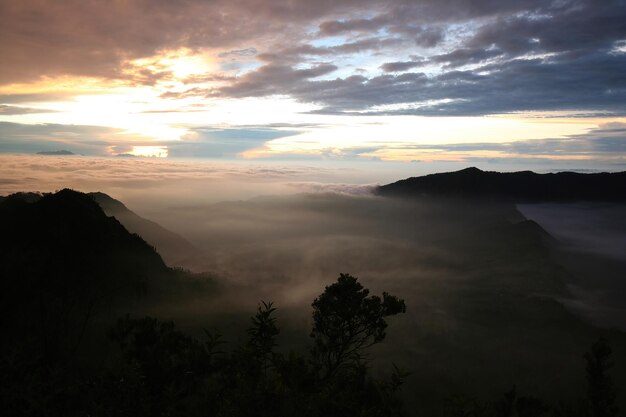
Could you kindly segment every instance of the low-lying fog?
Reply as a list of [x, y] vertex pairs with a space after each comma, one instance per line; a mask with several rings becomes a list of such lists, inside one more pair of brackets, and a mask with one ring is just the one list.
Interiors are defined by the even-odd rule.
[[[442, 398], [455, 386], [463, 386], [463, 374], [476, 382], [476, 392], [493, 392], [513, 382], [524, 390], [545, 394], [578, 384], [578, 372], [582, 372], [580, 361], [589, 334], [564, 313], [553, 300], [573, 302], [565, 287], [572, 278], [549, 260], [549, 252], [515, 225], [524, 220], [513, 205], [420, 200], [407, 201], [376, 196], [346, 187], [342, 192], [300, 193], [207, 204], [192, 204], [151, 210], [151, 218], [164, 226], [181, 234], [199, 249], [200, 255], [188, 258], [183, 265], [196, 271], [208, 271], [229, 284], [230, 290], [211, 300], [200, 298], [167, 309], [173, 318], [233, 313], [249, 314], [260, 300], [275, 301], [284, 335], [283, 345], [301, 347], [307, 342], [312, 300], [342, 272], [355, 275], [376, 295], [385, 290], [406, 300], [408, 314], [390, 320], [388, 341], [373, 352], [383, 363], [396, 362], [421, 375], [414, 376], [411, 386], [431, 386], [421, 392], [424, 397]], [[625, 323], [614, 319], [603, 321], [605, 310], [596, 309], [595, 323], [605, 326]], [[550, 376], [544, 376], [544, 369], [554, 369]], [[493, 362], [486, 367], [482, 362], [487, 358]], [[542, 384], [535, 384], [536, 378], [543, 378]]]
[[563, 300], [566, 304], [598, 325], [605, 326], [615, 326], [626, 330], [626, 205], [610, 203], [589, 203], [551, 204], [518, 204], [518, 209], [528, 218], [535, 220], [554, 237], [558, 240], [557, 250], [554, 258], [572, 274], [568, 284], [574, 299]]

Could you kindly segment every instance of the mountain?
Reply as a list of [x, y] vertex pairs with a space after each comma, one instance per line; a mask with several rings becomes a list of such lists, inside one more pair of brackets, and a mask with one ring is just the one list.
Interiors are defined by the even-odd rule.
[[157, 252], [139, 236], [130, 233], [114, 217], [108, 217], [99, 205], [86, 194], [66, 189], [53, 194], [39, 195], [28, 193], [20, 193], [9, 196], [0, 202], [0, 228], [3, 232], [0, 241], [0, 269], [5, 280], [16, 282], [20, 279], [65, 283], [76, 281], [90, 281], [94, 283], [105, 276], [108, 287], [113, 280], [123, 286], [136, 286], [147, 280], [150, 273], [163, 274], [169, 270]]
[[167, 284], [176, 282], [177, 272], [167, 267], [157, 252], [139, 236], [129, 233], [117, 219], [107, 216], [99, 205], [88, 195], [67, 189], [52, 194], [40, 195], [22, 193], [9, 196], [0, 202], [0, 324], [8, 342], [0, 346], [0, 356], [7, 357], [18, 351], [27, 361], [44, 361], [48, 363], [59, 363], [70, 359], [87, 336], [95, 317], [106, 321], [107, 315], [118, 315], [116, 308], [128, 311], [149, 295], [156, 295], [167, 290]]
[[129, 209], [121, 202], [101, 192], [88, 193], [93, 200], [97, 202], [108, 216], [113, 216], [131, 232], [140, 236], [156, 248], [159, 253], [168, 265], [183, 265], [185, 260], [198, 254], [199, 250], [189, 242], [179, 235], [166, 229], [154, 222], [141, 217]]
[[[27, 404], [39, 398], [46, 404], [42, 409], [66, 410], [54, 415], [73, 415], [72, 411], [82, 395], [67, 399], [73, 389], [68, 381], [78, 381], [86, 375], [92, 375], [116, 357], [108, 334], [115, 319], [124, 315], [166, 314], [170, 305], [181, 306], [197, 297], [206, 297], [214, 287], [208, 277], [168, 267], [156, 250], [139, 236], [130, 232], [114, 217], [109, 217], [92, 196], [67, 189], [51, 194], [19, 193], [0, 199], [0, 326], [4, 340], [0, 344], [0, 398], [14, 406], [6, 415], [30, 415]], [[98, 378], [84, 380], [76, 386], [87, 386]]]
[[378, 194], [386, 196], [429, 196], [470, 198], [519, 202], [561, 202], [584, 201], [603, 201], [622, 202], [626, 201], [626, 172], [585, 174], [570, 172], [539, 174], [529, 171], [505, 173], [483, 171], [474, 167], [454, 172], [435, 174], [401, 180], [391, 184], [380, 186], [377, 190]]
[[[190, 259], [199, 254], [198, 249], [192, 244], [181, 236], [173, 232], [166, 229], [155, 222], [143, 218], [127, 208], [123, 203], [115, 199], [104, 193], [98, 192], [94, 192], [86, 194], [100, 206], [106, 215], [114, 217], [130, 232], [138, 235], [146, 241], [149, 245], [153, 246], [164, 260], [166, 264], [171, 266], [184, 265], [186, 260]], [[43, 198], [42, 194], [29, 192], [19, 192], [8, 197], [0, 196], [0, 204], [7, 199], [18, 200], [28, 203], [36, 202]]]

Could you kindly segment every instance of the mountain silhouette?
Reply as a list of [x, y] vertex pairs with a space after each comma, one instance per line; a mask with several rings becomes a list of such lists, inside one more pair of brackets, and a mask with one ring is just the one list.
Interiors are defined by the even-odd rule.
[[47, 194], [37, 198], [38, 194], [22, 193], [9, 196], [0, 202], [0, 228], [3, 232], [0, 241], [0, 272], [5, 297], [12, 296], [19, 300], [34, 292], [49, 292], [63, 299], [65, 295], [77, 296], [85, 292], [107, 298], [122, 294], [126, 296], [145, 292], [149, 282], [170, 274], [170, 270], [156, 251], [140, 237], [127, 231], [117, 219], [107, 216], [100, 206], [88, 195], [67, 189], [52, 194]]
[[376, 193], [386, 196], [422, 196], [470, 198], [519, 202], [560, 202], [583, 201], [604, 201], [621, 202], [626, 201], [626, 172], [585, 174], [570, 172], [539, 174], [529, 171], [505, 173], [483, 171], [474, 167], [454, 172], [435, 174], [401, 180], [378, 188]]
[[0, 201], [0, 325], [16, 342], [5, 345], [3, 349], [27, 349], [28, 355], [51, 363], [71, 356], [84, 339], [87, 323], [93, 322], [94, 316], [103, 317], [114, 312], [116, 306], [127, 309], [151, 294], [157, 294], [166, 288], [164, 284], [176, 282], [177, 272], [168, 268], [158, 253], [140, 237], [127, 231], [117, 219], [107, 216], [101, 207], [88, 195], [67, 189], [41, 196], [25, 193], [11, 195]]
[[150, 220], [144, 218], [138, 215], [129, 209], [121, 202], [102, 192], [95, 192], [87, 194], [96, 201], [108, 216], [114, 216], [127, 230], [140, 236], [156, 248], [159, 253], [168, 265], [179, 265], [184, 264], [186, 259], [198, 255], [199, 251], [196, 247], [179, 235]]

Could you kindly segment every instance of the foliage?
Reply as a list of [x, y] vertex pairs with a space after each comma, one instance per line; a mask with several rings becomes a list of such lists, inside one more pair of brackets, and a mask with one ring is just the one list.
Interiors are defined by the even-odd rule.
[[585, 354], [585, 358], [587, 362], [586, 370], [587, 374], [588, 390], [588, 397], [591, 407], [593, 417], [612, 417], [618, 415], [618, 410], [615, 404], [616, 398], [616, 394], [613, 385], [613, 381], [607, 373], [614, 365], [610, 358], [612, 351], [605, 339], [601, 338], [593, 344], [590, 351]]
[[311, 336], [315, 340], [312, 353], [317, 365], [321, 368], [325, 378], [332, 376], [336, 371], [347, 364], [355, 365], [361, 358], [364, 350], [369, 347], [384, 340], [387, 326], [386, 317], [406, 312], [405, 301], [383, 292], [383, 298], [376, 296], [369, 296], [369, 290], [364, 288], [352, 275], [341, 273], [336, 283], [326, 287], [324, 293], [313, 302], [313, 319], [314, 323]]
[[615, 404], [617, 395], [614, 389], [612, 380], [608, 373], [613, 365], [611, 358], [612, 351], [605, 338], [600, 338], [591, 346], [591, 350], [583, 355], [586, 361], [587, 398], [580, 398], [577, 402], [570, 404], [560, 402], [553, 406], [538, 398], [526, 396], [519, 396], [515, 386], [498, 400], [488, 403], [484, 403], [474, 398], [468, 399], [461, 396], [454, 396], [447, 399], [445, 408], [446, 416], [451, 417], [580, 417], [614, 417], [618, 415], [618, 409]]
[[[133, 319], [127, 316], [119, 321], [109, 334], [122, 351], [122, 362], [114, 377], [109, 377], [107, 385], [100, 381], [95, 403], [107, 405], [115, 404], [114, 410], [105, 406], [100, 407], [109, 416], [116, 410], [124, 415], [188, 415], [205, 414], [219, 416], [379, 416], [401, 415], [402, 407], [397, 395], [408, 374], [395, 366], [389, 381], [377, 380], [370, 376], [368, 366], [361, 355], [348, 355], [340, 373], [320, 375], [317, 357], [292, 352], [285, 354], [275, 351], [280, 330], [277, 325], [276, 310], [272, 303], [261, 302], [247, 329], [248, 340], [241, 346], [227, 353], [220, 351], [221, 341], [218, 335], [206, 331], [207, 340], [202, 343], [178, 331], [171, 322], [161, 322], [153, 318]], [[315, 302], [314, 317], [316, 334], [322, 335], [320, 323], [336, 322], [341, 326], [351, 330], [350, 323], [357, 323], [362, 332], [348, 332], [342, 340], [352, 349], [363, 349], [384, 339], [386, 324], [383, 318], [404, 311], [404, 302], [384, 293], [383, 299], [368, 296], [368, 292], [352, 277], [342, 274], [337, 283], [330, 286]], [[361, 300], [353, 304], [351, 310], [344, 310], [330, 302], [330, 295], [338, 290], [343, 295], [342, 300]], [[336, 314], [339, 310], [343, 325], [335, 320], [326, 320], [323, 314]], [[128, 401], [128, 393], [132, 393], [133, 401]]]
[[[401, 416], [405, 414], [399, 394], [409, 373], [395, 366], [387, 379], [374, 378], [371, 374], [366, 353], [367, 348], [385, 339], [388, 317], [405, 312], [405, 302], [384, 292], [382, 297], [372, 296], [353, 276], [342, 274], [313, 303], [313, 346], [305, 353], [279, 351], [277, 310], [272, 303], [261, 302], [247, 329], [247, 340], [235, 348], [227, 349], [219, 333], [204, 331], [204, 340], [199, 340], [176, 329], [174, 323], [149, 317], [141, 318], [123, 317], [108, 331], [108, 339], [117, 347], [105, 367], [92, 362], [83, 367], [45, 359], [25, 340], [0, 353], [0, 396], [4, 415], [53, 416], [230, 416], [312, 416]], [[561, 403], [554, 405], [538, 398], [519, 395], [515, 386], [494, 402], [456, 396], [446, 400], [444, 414], [453, 417], [617, 417], [616, 395], [609, 372], [613, 364], [609, 344], [600, 338], [585, 356], [587, 367], [588, 398], [573, 404]], [[39, 340], [36, 336], [31, 342], [34, 347]]]

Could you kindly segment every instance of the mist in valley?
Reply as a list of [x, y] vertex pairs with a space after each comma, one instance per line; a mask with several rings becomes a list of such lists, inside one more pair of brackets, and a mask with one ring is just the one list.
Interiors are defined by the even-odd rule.
[[[350, 273], [375, 295], [386, 291], [405, 300], [408, 313], [391, 319], [386, 341], [370, 351], [373, 368], [383, 373], [396, 363], [413, 373], [405, 389], [405, 399], [412, 408], [424, 409], [435, 408], [446, 398], [458, 392], [483, 398], [516, 385], [523, 393], [554, 398], [575, 396], [583, 391], [581, 352], [598, 336], [607, 334], [619, 342], [615, 349], [621, 352], [621, 335], [607, 329], [619, 321], [593, 321], [575, 306], [583, 300], [571, 287], [575, 279], [567, 265], [557, 261], [551, 248], [552, 238], [538, 224], [529, 221], [513, 204], [439, 199], [402, 199], [382, 197], [361, 186], [325, 187], [319, 192], [272, 195], [209, 204], [177, 202], [176, 206], [151, 207], [151, 218], [191, 242], [197, 251], [180, 261], [178, 266], [208, 273], [218, 284], [221, 290], [158, 307], [154, 314], [172, 319], [192, 332], [203, 326], [219, 327], [231, 342], [239, 343], [252, 313], [261, 300], [274, 302], [281, 330], [281, 350], [306, 350], [310, 342], [311, 302], [342, 273]], [[581, 321], [580, 316], [606, 329], [599, 331]]]
[[547, 203], [518, 205], [518, 209], [527, 217], [540, 223], [556, 240], [553, 256], [556, 262], [564, 266], [570, 273], [567, 283], [572, 298], [562, 300], [566, 305], [598, 326], [626, 329], [626, 248], [626, 204], [601, 202], [595, 203], [579, 202], [566, 204]]

